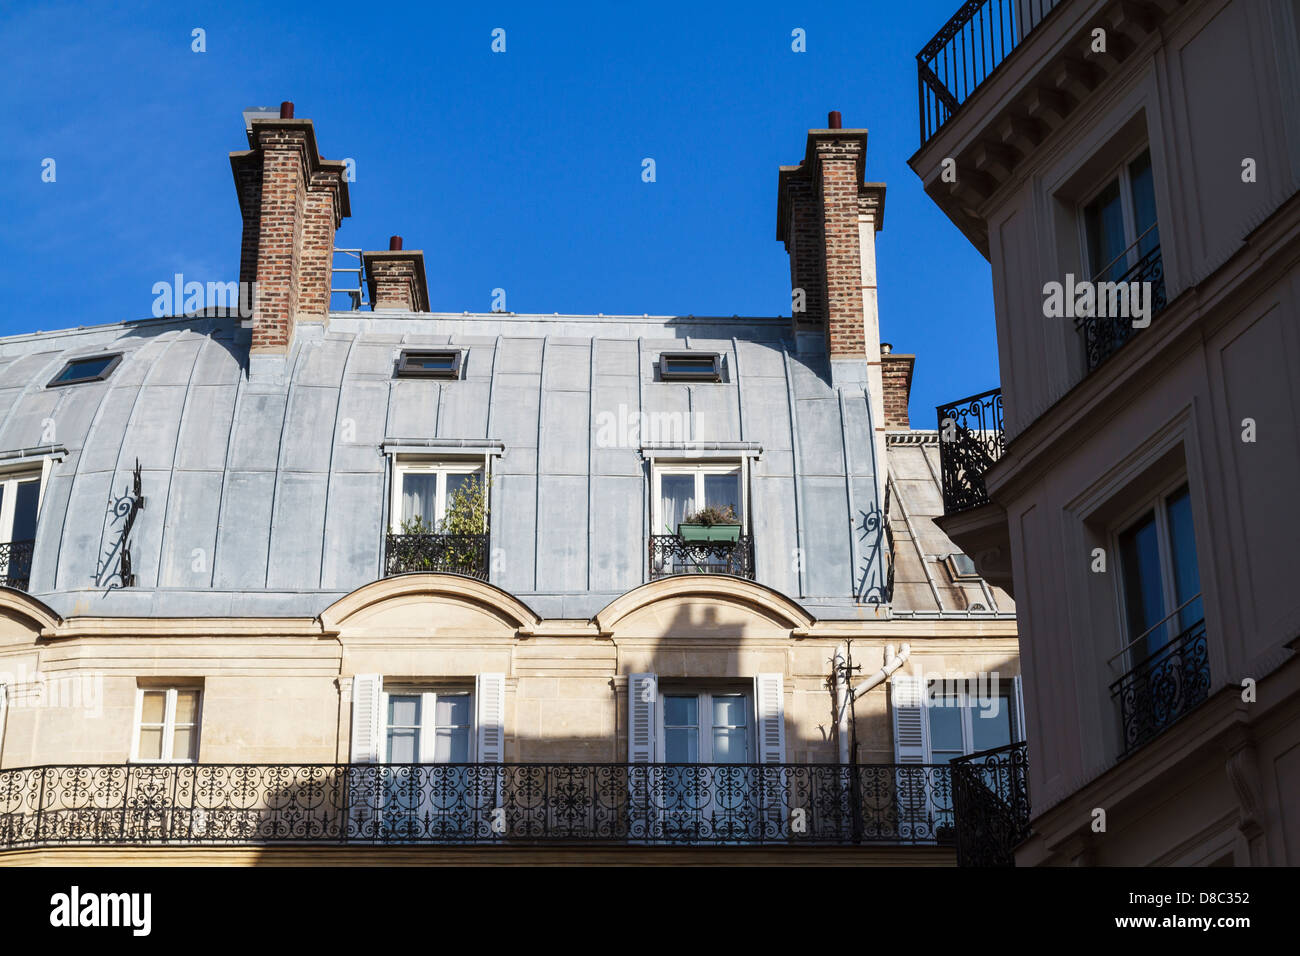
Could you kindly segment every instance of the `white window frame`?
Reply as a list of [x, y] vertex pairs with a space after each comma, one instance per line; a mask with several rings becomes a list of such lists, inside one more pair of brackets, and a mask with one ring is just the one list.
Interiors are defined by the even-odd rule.
[[[1088, 280], [1092, 281], [1112, 263], [1095, 264], [1091, 262], [1087, 231], [1086, 210], [1110, 185], [1118, 180], [1125, 242], [1125, 272], [1138, 262], [1137, 249], [1140, 237], [1136, 233], [1136, 214], [1133, 204], [1133, 195], [1130, 166], [1142, 153], [1150, 150], [1150, 142], [1145, 142], [1126, 154], [1124, 159], [1101, 180], [1099, 185], [1087, 194], [1087, 198], [1078, 204], [1076, 216], [1081, 254]], [[1157, 211], [1155, 228], [1159, 228], [1160, 219]], [[1152, 161], [1154, 177], [1154, 155]]]
[[[178, 684], [177, 685], [141, 686], [137, 688], [131, 747], [130, 762], [145, 764], [190, 764], [198, 762], [201, 745], [201, 732], [204, 697], [202, 686]], [[158, 759], [140, 757], [139, 748], [142, 725], [143, 698], [145, 693], [166, 692], [163, 728], [162, 757]], [[194, 744], [194, 757], [177, 758], [172, 754], [176, 724], [175, 719], [177, 694], [180, 690], [197, 692], [196, 715], [192, 724]]]
[[[1161, 588], [1167, 620], [1178, 611], [1177, 590], [1173, 572], [1173, 553], [1169, 531], [1168, 500], [1176, 492], [1186, 486], [1194, 514], [1195, 499], [1191, 494], [1191, 483], [1186, 475], [1181, 475], [1160, 485], [1157, 491], [1143, 499], [1113, 524], [1109, 537], [1111, 552], [1115, 557], [1115, 597], [1119, 623], [1120, 647], [1117, 657], [1122, 655], [1125, 674], [1147, 658], [1144, 650], [1141, 657], [1134, 657], [1134, 645], [1139, 635], [1128, 634], [1129, 617], [1124, 584], [1123, 558], [1120, 543], [1122, 536], [1149, 513], [1154, 512], [1160, 566]], [[1198, 575], [1200, 570], [1198, 549]], [[1203, 598], [1204, 590], [1197, 594]]]
[[[1020, 713], [1014, 678], [1007, 682], [1007, 689], [1005, 695], [999, 695], [1005, 704], [1009, 718], [1010, 732], [1009, 743], [1013, 744], [1027, 738], [1023, 727], [1024, 716]], [[980, 751], [974, 750], [974, 720], [979, 719], [989, 719], [979, 716], [980, 706], [978, 701], [968, 697], [965, 704], [957, 707], [962, 713], [962, 752], [959, 756], [964, 757]], [[939, 709], [950, 709], [945, 705], [941, 707], [928, 703], [921, 708], [925, 714], [927, 738], [926, 753], [928, 763], [939, 763], [935, 758], [934, 739], [934, 729], [930, 721], [932, 713]], [[930, 689], [923, 686], [922, 692], [924, 701]]]
[[748, 459], [717, 462], [702, 462], [686, 460], [668, 460], [658, 459], [654, 462], [651, 486], [651, 534], [677, 534], [676, 528], [666, 530], [663, 518], [661, 482], [664, 475], [678, 475], [693, 474], [695, 478], [694, 498], [697, 510], [704, 505], [704, 476], [712, 474], [737, 474], [740, 485], [740, 525], [742, 534], [746, 532], [749, 508], [748, 499]]
[[20, 470], [13, 470], [6, 472], [0, 472], [0, 488], [4, 489], [0, 497], [0, 542], [13, 542], [13, 525], [16, 508], [17, 484], [35, 480], [38, 484], [37, 515], [38, 522], [46, 483], [45, 479], [49, 471], [51, 459], [46, 459], [41, 468], [26, 467]]
[[731, 689], [720, 687], [701, 689], [689, 687], [660, 686], [657, 704], [656, 723], [655, 762], [666, 763], [665, 698], [672, 696], [695, 696], [699, 702], [697, 713], [699, 739], [697, 764], [714, 764], [712, 748], [713, 742], [712, 706], [714, 697], [739, 697], [744, 700], [748, 734], [746, 759], [743, 764], [758, 764], [758, 717], [753, 693], [742, 687]]
[[[478, 474], [486, 489], [490, 489], [490, 468], [488, 459], [475, 458], [471, 459], [394, 459], [390, 506], [390, 531], [394, 534], [402, 534], [402, 498], [404, 479], [407, 474], [434, 474], [438, 475], [435, 508], [436, 513], [432, 521], [426, 519], [436, 530], [446, 515], [447, 475]], [[484, 526], [483, 533], [487, 533], [488, 528]]]
[[468, 699], [470, 723], [468, 729], [468, 763], [477, 763], [477, 716], [475, 695], [473, 687], [463, 687], [459, 685], [438, 688], [391, 686], [385, 685], [380, 697], [382, 722], [379, 745], [381, 764], [390, 763], [388, 749], [389, 725], [388, 721], [390, 696], [421, 696], [419, 749], [417, 763], [424, 764], [438, 763], [434, 758], [436, 724], [430, 722], [436, 714], [436, 704], [438, 696], [463, 696]]

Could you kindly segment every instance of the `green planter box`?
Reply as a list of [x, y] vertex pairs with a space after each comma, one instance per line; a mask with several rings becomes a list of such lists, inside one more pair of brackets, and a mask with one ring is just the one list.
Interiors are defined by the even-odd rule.
[[740, 534], [741, 526], [737, 524], [729, 525], [714, 525], [710, 526], [681, 523], [678, 527], [678, 536], [684, 541], [699, 541], [712, 542], [716, 541], [731, 542], [736, 542]]

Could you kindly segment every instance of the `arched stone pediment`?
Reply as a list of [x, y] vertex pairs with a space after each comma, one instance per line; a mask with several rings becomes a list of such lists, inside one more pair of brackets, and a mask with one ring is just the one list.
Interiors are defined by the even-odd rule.
[[595, 620], [602, 636], [616, 633], [685, 636], [742, 636], [786, 631], [799, 636], [815, 623], [815, 619], [794, 601], [774, 589], [750, 581], [722, 575], [693, 575], [668, 577], [642, 585], [617, 598], [596, 615]]
[[61, 622], [59, 616], [43, 603], [27, 594], [10, 588], [0, 588], [0, 644], [10, 645], [21, 644], [32, 644], [45, 632], [53, 631]]
[[416, 573], [386, 578], [367, 584], [331, 605], [319, 616], [325, 634], [438, 635], [489, 637], [532, 634], [541, 619], [528, 607], [507, 592], [490, 584], [460, 575]]

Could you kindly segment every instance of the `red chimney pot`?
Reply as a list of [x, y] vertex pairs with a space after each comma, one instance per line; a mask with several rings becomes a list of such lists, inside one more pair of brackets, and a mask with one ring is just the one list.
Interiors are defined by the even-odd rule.
[[280, 106], [280, 119], [290, 119], [294, 118], [294, 104], [290, 101], [283, 101]]
[[390, 236], [389, 251], [400, 251], [403, 247], [403, 240], [401, 236]]
[[840, 111], [830, 111], [828, 115], [828, 129], [842, 129], [842, 120]]

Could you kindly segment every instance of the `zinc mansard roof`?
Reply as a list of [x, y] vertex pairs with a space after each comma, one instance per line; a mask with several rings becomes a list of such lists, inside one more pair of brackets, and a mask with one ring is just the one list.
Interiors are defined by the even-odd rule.
[[[790, 339], [788, 319], [333, 313], [326, 325], [299, 325], [282, 377], [248, 376], [248, 330], [226, 317], [175, 318], [0, 338], [0, 458], [52, 445], [61, 449], [43, 492], [29, 591], [62, 614], [197, 616], [314, 615], [348, 592], [381, 577], [392, 445], [500, 443], [492, 462], [491, 579], [546, 617], [587, 617], [646, 579], [650, 453], [641, 447], [683, 421], [687, 439], [719, 456], [741, 455], [749, 462], [756, 579], [790, 596], [820, 617], [853, 617], [880, 594], [883, 570], [872, 424], [863, 384], [832, 385], [825, 354], [797, 354]], [[135, 586], [110, 590], [97, 581], [114, 536], [111, 502], [128, 488], [138, 458], [145, 502], [130, 534]], [[687, 348], [722, 354], [722, 382], [662, 382], [653, 373], [661, 352]], [[464, 351], [464, 372], [457, 382], [394, 375], [402, 348], [453, 347]], [[48, 384], [69, 359], [111, 352], [123, 357], [105, 380], [53, 387]]]

